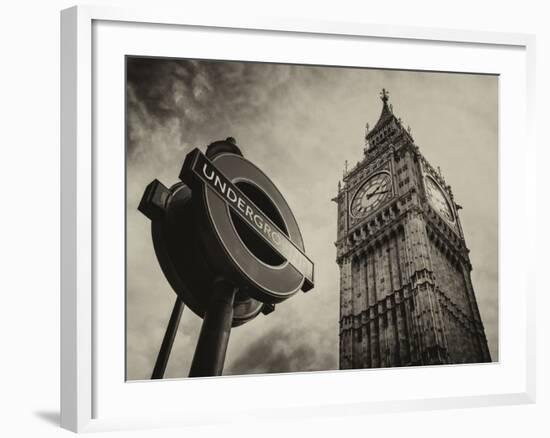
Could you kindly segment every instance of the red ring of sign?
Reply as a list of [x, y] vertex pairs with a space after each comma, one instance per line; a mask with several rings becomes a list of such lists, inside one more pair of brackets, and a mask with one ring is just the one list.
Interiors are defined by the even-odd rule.
[[[190, 152], [180, 176], [185, 181], [193, 185], [193, 198], [199, 202], [196, 207], [197, 221], [200, 228], [204, 246], [210, 254], [211, 262], [240, 284], [244, 284], [247, 291], [252, 297], [264, 302], [276, 303], [288, 298], [301, 289], [305, 291], [313, 287], [313, 265], [305, 255], [303, 240], [296, 220], [283, 196], [269, 178], [257, 167], [240, 155], [229, 153], [219, 154], [211, 162], [197, 150]], [[278, 266], [271, 266], [259, 260], [243, 242], [237, 233], [230, 214], [230, 209], [239, 214], [252, 229], [277, 248], [287, 261]], [[260, 189], [270, 200], [279, 212], [287, 230], [284, 236], [277, 235], [283, 232], [265, 217], [250, 199], [236, 188], [234, 182], [245, 180]]]

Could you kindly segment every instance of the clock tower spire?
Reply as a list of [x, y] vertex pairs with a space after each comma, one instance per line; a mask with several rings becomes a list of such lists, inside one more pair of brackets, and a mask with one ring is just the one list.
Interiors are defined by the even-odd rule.
[[380, 97], [384, 104], [384, 106], [387, 106], [387, 103], [389, 99], [389, 92], [384, 88], [383, 88], [380, 94]]
[[343, 181], [334, 200], [338, 205], [337, 254], [336, 260], [340, 269], [340, 368], [370, 368], [414, 365], [485, 362], [491, 361], [486, 339], [474, 292], [470, 274], [472, 267], [453, 194], [440, 172], [434, 169], [416, 146], [410, 132], [394, 114], [389, 101], [389, 93], [384, 87], [380, 94], [383, 109], [374, 127], [366, 130], [364, 157], [353, 168], [345, 170]]
[[366, 145], [365, 154], [377, 152], [390, 144], [388, 140], [392, 137], [399, 135], [406, 137], [412, 142], [412, 138], [409, 132], [406, 131], [402, 125], [401, 119], [394, 116], [392, 105], [388, 103], [389, 101], [389, 91], [383, 88], [380, 94], [380, 98], [383, 104], [381, 113], [378, 120], [373, 129], [368, 131], [365, 136]]

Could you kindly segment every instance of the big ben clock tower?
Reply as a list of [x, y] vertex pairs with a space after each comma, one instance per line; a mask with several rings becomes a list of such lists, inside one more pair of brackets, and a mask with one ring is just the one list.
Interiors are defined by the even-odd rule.
[[459, 206], [454, 202], [451, 189], [441, 174], [431, 166], [415, 144], [410, 132], [392, 112], [387, 91], [381, 91], [382, 109], [379, 119], [373, 129], [367, 132], [364, 158], [353, 168], [346, 172], [334, 200], [338, 203], [337, 262], [340, 268], [340, 369], [487, 362], [491, 359], [470, 276], [472, 268], [458, 213]]

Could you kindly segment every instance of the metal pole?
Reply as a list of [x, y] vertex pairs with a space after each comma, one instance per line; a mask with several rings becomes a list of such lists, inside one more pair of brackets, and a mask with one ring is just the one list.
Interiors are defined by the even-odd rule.
[[164, 375], [179, 324], [184, 306], [183, 301], [177, 296], [164, 337], [157, 358], [154, 369], [152, 373], [151, 379], [162, 379]]
[[226, 352], [232, 325], [233, 315], [233, 307], [235, 296], [238, 290], [235, 286], [224, 280], [216, 280], [213, 286], [213, 293], [204, 317], [197, 345], [190, 370], [189, 377], [218, 376], [222, 374]]

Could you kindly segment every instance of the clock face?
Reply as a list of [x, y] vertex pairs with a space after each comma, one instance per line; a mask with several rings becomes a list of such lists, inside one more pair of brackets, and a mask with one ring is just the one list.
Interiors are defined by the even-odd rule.
[[356, 193], [351, 203], [350, 210], [351, 216], [358, 218], [364, 217], [376, 209], [386, 200], [392, 196], [391, 176], [386, 172], [382, 172], [375, 175], [368, 179], [359, 189]]
[[426, 175], [425, 180], [426, 194], [429, 201], [437, 212], [446, 220], [450, 222], [454, 222], [454, 217], [453, 213], [446, 196], [443, 191], [437, 183], [430, 177]]

